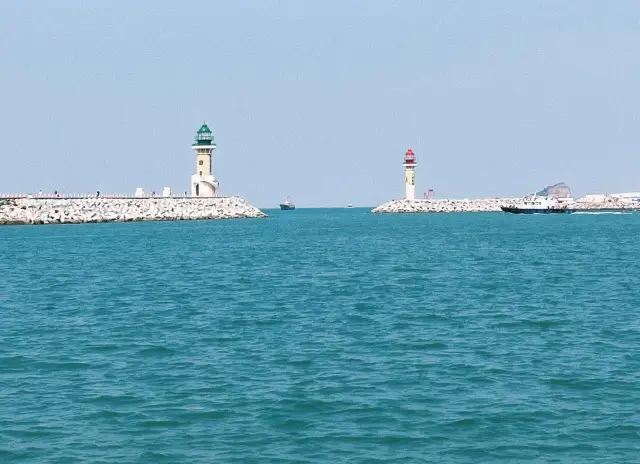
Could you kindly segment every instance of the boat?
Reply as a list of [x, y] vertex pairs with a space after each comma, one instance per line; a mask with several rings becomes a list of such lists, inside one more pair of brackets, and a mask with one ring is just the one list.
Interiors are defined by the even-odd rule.
[[289, 197], [286, 198], [288, 199], [279, 205], [282, 211], [283, 210], [295, 210], [295, 205], [290, 201]]
[[351, 203], [350, 202], [347, 206], [347, 208], [352, 208], [353, 207]]
[[569, 214], [574, 212], [575, 210], [572, 206], [572, 202], [567, 199], [562, 199], [567, 201], [564, 201], [555, 198], [539, 197], [534, 195], [529, 197], [526, 197], [518, 203], [511, 205], [501, 206], [502, 211], [515, 214]]

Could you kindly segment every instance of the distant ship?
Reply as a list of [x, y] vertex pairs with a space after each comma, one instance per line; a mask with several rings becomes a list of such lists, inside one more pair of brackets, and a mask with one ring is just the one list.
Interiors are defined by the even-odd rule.
[[534, 195], [531, 197], [525, 198], [515, 205], [501, 206], [502, 211], [509, 213], [518, 214], [569, 214], [575, 211], [573, 208], [570, 208], [568, 202], [561, 202], [557, 199], [554, 198], [538, 197]]
[[289, 197], [287, 197], [287, 200], [279, 205], [282, 211], [283, 210], [295, 210], [295, 206], [289, 199]]
[[351, 203], [350, 202], [347, 206], [347, 208], [352, 208], [353, 207]]

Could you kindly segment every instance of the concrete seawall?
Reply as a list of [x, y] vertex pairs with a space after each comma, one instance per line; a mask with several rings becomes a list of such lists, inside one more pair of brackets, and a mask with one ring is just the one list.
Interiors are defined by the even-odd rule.
[[143, 221], [159, 221], [248, 218], [263, 218], [267, 215], [240, 197], [210, 198], [158, 197], [154, 198], [26, 198], [0, 199], [0, 225], [17, 224], [64, 224]]

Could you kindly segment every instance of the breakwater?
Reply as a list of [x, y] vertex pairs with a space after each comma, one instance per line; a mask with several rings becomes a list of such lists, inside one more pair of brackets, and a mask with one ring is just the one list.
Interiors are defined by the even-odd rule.
[[235, 197], [195, 198], [191, 197], [97, 198], [12, 198], [0, 199], [0, 224], [65, 224], [115, 222], [190, 220], [216, 219], [261, 218], [267, 215], [243, 199]]
[[493, 199], [470, 199], [448, 200], [444, 199], [432, 200], [425, 200], [421, 199], [411, 200], [394, 200], [378, 206], [372, 210], [372, 213], [430, 213], [445, 212], [449, 213], [456, 212], [494, 212], [501, 211], [501, 206], [507, 205], [515, 202], [517, 199], [505, 199], [495, 198]]
[[[449, 200], [445, 199], [431, 200], [418, 199], [414, 200], [394, 200], [380, 205], [373, 209], [371, 213], [437, 213], [474, 212], [501, 212], [501, 206], [517, 205], [521, 198], [493, 198], [491, 199], [461, 199]], [[595, 212], [605, 210], [611, 210], [636, 211], [640, 207], [618, 198], [609, 198], [601, 202], [583, 201], [579, 199], [568, 206], [577, 212]]]

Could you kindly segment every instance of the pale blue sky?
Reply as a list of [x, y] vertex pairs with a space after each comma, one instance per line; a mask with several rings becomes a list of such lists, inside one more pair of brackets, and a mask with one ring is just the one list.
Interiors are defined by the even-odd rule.
[[195, 163], [190, 144], [200, 124], [206, 119], [219, 143], [214, 167], [224, 193], [242, 195], [260, 207], [274, 206], [288, 195], [300, 206], [374, 205], [403, 195], [402, 154], [410, 146], [418, 156], [417, 193], [433, 187], [437, 197], [476, 197], [522, 195], [553, 182], [566, 181], [576, 193], [640, 190], [638, 146], [640, 2], [533, 1], [453, 2], [401, 1], [238, 1], [14, 1], [0, 2], [0, 192], [49, 190], [134, 192], [134, 188], [186, 190]]

